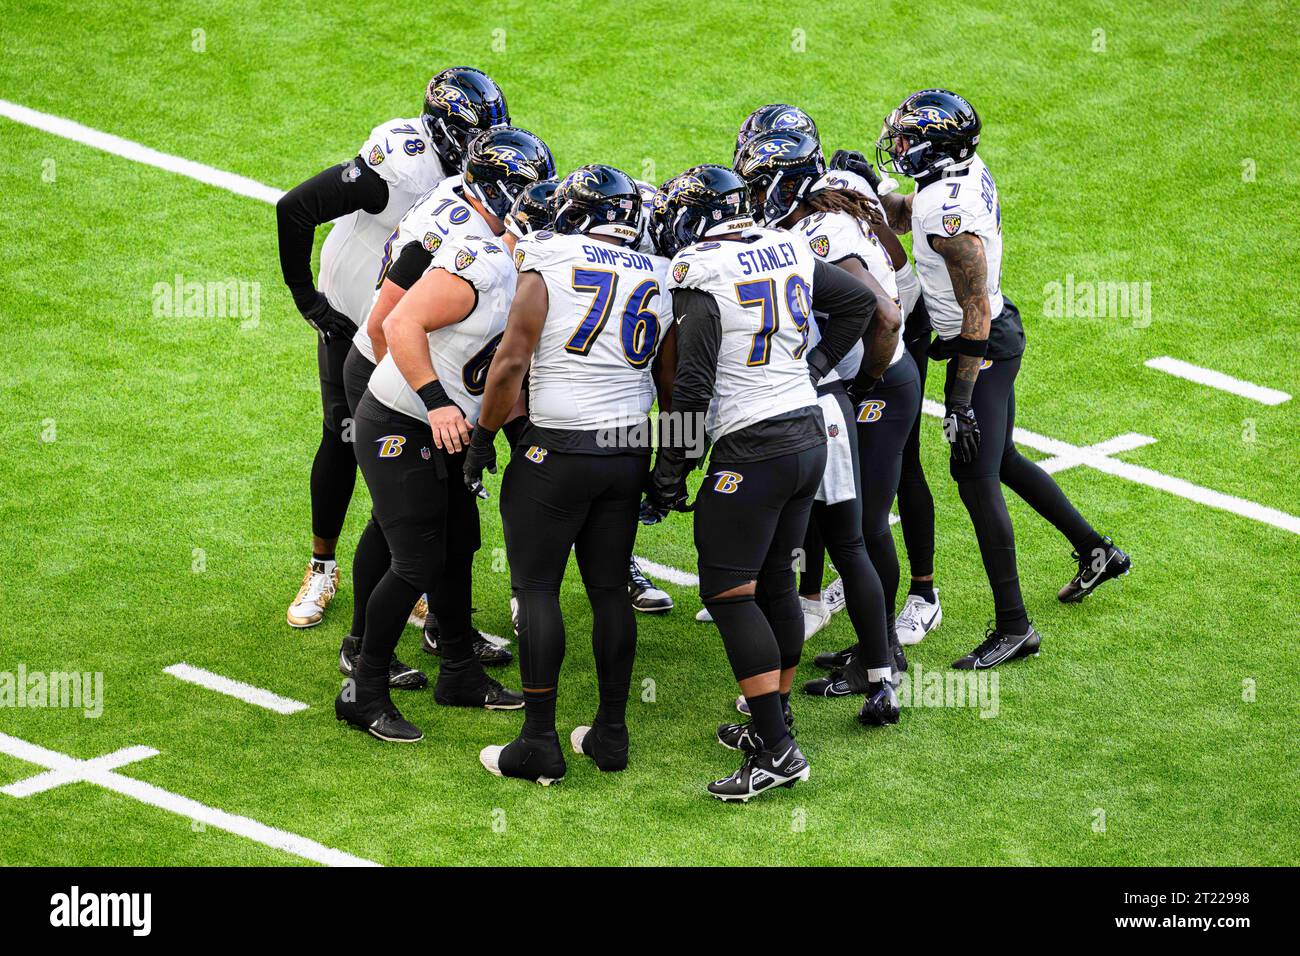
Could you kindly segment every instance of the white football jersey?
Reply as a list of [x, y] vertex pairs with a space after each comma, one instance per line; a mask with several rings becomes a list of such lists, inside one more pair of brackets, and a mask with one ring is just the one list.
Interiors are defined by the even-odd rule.
[[[374, 278], [384, 253], [386, 242], [400, 219], [417, 199], [444, 177], [444, 170], [419, 118], [394, 120], [375, 128], [359, 152], [365, 164], [387, 182], [389, 193], [387, 206], [375, 216], [360, 209], [336, 221], [321, 249], [318, 285], [332, 306], [362, 326], [367, 319], [374, 288]], [[344, 167], [341, 175], [357, 175], [355, 168]]]
[[[427, 335], [430, 359], [439, 381], [472, 426], [477, 421], [490, 363], [503, 334], [515, 289], [517, 274], [504, 244], [495, 240], [474, 238], [444, 243], [428, 269], [443, 269], [468, 281], [476, 289], [477, 301], [471, 313], [459, 322], [433, 331]], [[369, 382], [369, 390], [382, 404], [424, 422], [427, 417], [423, 402], [407, 382], [389, 352], [377, 366]]]
[[[858, 260], [889, 297], [901, 308], [895, 273], [890, 258], [869, 226], [845, 212], [816, 213], [798, 222], [791, 231], [801, 236], [815, 255], [832, 264], [851, 258]], [[864, 354], [864, 349], [859, 341], [835, 369], [840, 378], [849, 379], [855, 377]], [[900, 336], [890, 364], [897, 362], [905, 350]], [[821, 337], [816, 333], [812, 345]]]
[[549, 306], [543, 329], [532, 360], [529, 378], [529, 419], [542, 428], [585, 431], [635, 425], [644, 420], [656, 396], [650, 367], [672, 321], [671, 303], [665, 291], [667, 260], [583, 235], [564, 235], [542, 230], [518, 240], [515, 257], [519, 271], [536, 271], [546, 282]]
[[713, 397], [706, 418], [706, 431], [713, 441], [760, 421], [815, 404], [818, 400], [810, 381], [807, 354], [815, 327], [812, 304], [815, 258], [807, 245], [791, 232], [751, 228], [739, 239], [700, 242], [678, 253], [670, 266], [669, 289], [695, 289], [712, 295], [718, 306], [722, 332]]
[[956, 298], [945, 260], [930, 245], [929, 236], [943, 237], [972, 232], [982, 240], [987, 265], [987, 290], [991, 318], [996, 319], [1003, 309], [1003, 297], [1001, 292], [1002, 238], [999, 194], [992, 176], [977, 154], [963, 175], [941, 177], [915, 193], [912, 211], [913, 253], [918, 275], [932, 326], [939, 338], [950, 339], [959, 335], [962, 327], [962, 309]]
[[400, 256], [402, 249], [409, 243], [418, 242], [431, 254], [436, 254], [444, 244], [470, 238], [490, 238], [493, 234], [486, 221], [465, 199], [462, 190], [462, 176], [454, 176], [443, 179], [419, 198], [405, 213], [387, 238], [371, 282], [370, 303], [352, 342], [370, 361], [374, 362], [374, 351], [367, 327], [367, 320], [389, 268]]

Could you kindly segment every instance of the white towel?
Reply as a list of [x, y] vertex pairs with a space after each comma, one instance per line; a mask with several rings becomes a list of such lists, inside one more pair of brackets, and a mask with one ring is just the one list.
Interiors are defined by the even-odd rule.
[[853, 456], [848, 430], [851, 426], [845, 421], [841, 404], [835, 394], [819, 395], [818, 402], [824, 417], [827, 433], [827, 460], [824, 473], [815, 499], [833, 505], [856, 497]]

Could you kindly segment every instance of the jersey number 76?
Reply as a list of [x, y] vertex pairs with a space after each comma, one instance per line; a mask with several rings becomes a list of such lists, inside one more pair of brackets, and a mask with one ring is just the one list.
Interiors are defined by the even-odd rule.
[[[622, 314], [620, 337], [624, 357], [633, 368], [644, 369], [650, 364], [658, 344], [660, 324], [658, 313], [648, 307], [649, 301], [660, 293], [657, 280], [647, 279], [638, 284], [626, 301]], [[572, 287], [575, 291], [594, 295], [583, 319], [565, 346], [566, 351], [587, 357], [606, 325], [616, 296], [619, 276], [612, 271], [573, 268]]]

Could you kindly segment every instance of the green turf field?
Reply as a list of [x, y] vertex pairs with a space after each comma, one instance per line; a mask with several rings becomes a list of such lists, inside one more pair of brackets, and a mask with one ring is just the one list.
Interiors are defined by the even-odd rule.
[[[0, 362], [0, 672], [102, 672], [103, 712], [0, 705], [0, 788], [48, 768], [18, 757], [16, 740], [84, 760], [140, 744], [160, 751], [117, 774], [366, 860], [387, 864], [1297, 864], [1300, 854], [1298, 533], [1083, 464], [1056, 475], [1085, 514], [1133, 555], [1135, 572], [1078, 607], [1057, 604], [1054, 593], [1073, 571], [1068, 545], [1013, 498], [1025, 599], [1045, 641], [1042, 656], [1000, 670], [997, 717], [958, 707], [912, 708], [897, 728], [865, 732], [852, 701], [794, 701], [812, 780], [740, 807], [716, 804], [701, 788], [737, 762], [712, 739], [736, 692], [715, 630], [694, 622], [696, 591], [668, 584], [678, 610], [640, 623], [629, 771], [607, 776], [575, 757], [562, 784], [546, 789], [485, 774], [477, 750], [514, 737], [522, 715], [437, 709], [427, 693], [398, 698], [427, 739], [415, 747], [385, 746], [334, 721], [335, 655], [350, 618], [349, 554], [368, 508], [361, 481], [339, 551], [346, 583], [321, 627], [293, 632], [283, 621], [309, 551], [307, 473], [320, 431], [313, 339], [280, 282], [272, 206], [0, 118], [0, 314], [10, 340]], [[1004, 288], [1023, 313], [1030, 345], [1018, 387], [1018, 426], [1081, 447], [1135, 432], [1158, 440], [1112, 459], [1296, 516], [1297, 403], [1269, 406], [1143, 367], [1163, 355], [1296, 394], [1297, 283], [1290, 249], [1300, 177], [1295, 4], [1038, 3], [1018, 10], [985, 0], [954, 13], [902, 3], [610, 4], [599, 2], [398, 5], [38, 3], [8, 9], [0, 39], [0, 98], [283, 189], [354, 153], [375, 124], [418, 114], [423, 84], [439, 68], [464, 62], [489, 70], [507, 92], [515, 121], [547, 138], [562, 170], [601, 160], [657, 182], [692, 162], [727, 161], [740, 119], [765, 101], [797, 102], [818, 120], [827, 149], [871, 146], [886, 112], [911, 90], [941, 84], [966, 94], [985, 120], [981, 151], [999, 180], [1006, 237]], [[85, 781], [23, 796], [0, 792], [0, 864], [300, 864], [303, 857]], [[938, 510], [938, 576], [945, 621], [911, 656], [938, 670], [977, 643], [992, 609], [971, 528], [947, 473], [938, 422], [928, 418], [924, 452]], [[563, 592], [570, 639], [558, 706], [562, 733], [590, 719], [595, 700], [587, 603], [574, 571]], [[1043, 302], [1070, 275], [1072, 283], [1149, 282], [1150, 316], [1049, 315]], [[508, 591], [495, 498], [487, 504], [474, 592], [483, 631], [509, 633]], [[259, 304], [231, 315], [156, 309], [155, 285], [184, 281], [253, 283]], [[180, 660], [311, 705], [285, 716], [182, 682], [162, 672]], [[695, 570], [688, 517], [641, 531], [637, 553], [680, 570]], [[843, 614], [808, 649], [816, 652], [850, 642]], [[432, 669], [409, 628], [399, 653]]]

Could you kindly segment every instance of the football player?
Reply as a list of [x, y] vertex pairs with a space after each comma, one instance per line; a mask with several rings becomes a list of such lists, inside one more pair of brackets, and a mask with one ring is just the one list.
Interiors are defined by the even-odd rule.
[[[436, 74], [427, 86], [421, 117], [393, 120], [376, 127], [355, 157], [325, 170], [288, 191], [277, 204], [279, 254], [283, 276], [299, 311], [318, 334], [318, 365], [323, 407], [323, 432], [311, 470], [310, 486], [313, 532], [312, 555], [302, 584], [286, 615], [290, 626], [302, 628], [318, 625], [337, 590], [338, 578], [335, 550], [355, 483], [357, 460], [344, 437], [350, 414], [344, 388], [343, 366], [358, 325], [365, 321], [385, 244], [395, 225], [416, 199], [448, 175], [458, 173], [467, 141], [480, 131], [509, 122], [505, 98], [498, 86], [483, 72], [466, 67], [453, 67]], [[312, 277], [311, 258], [316, 228], [337, 219], [321, 250], [319, 290]]]
[[[849, 657], [832, 675], [805, 683], [804, 692], [817, 696], [869, 695], [858, 719], [870, 725], [898, 722], [899, 708], [891, 682], [893, 667], [906, 668], [896, 641], [889, 641], [898, 574], [888, 516], [897, 483], [888, 474], [891, 460], [898, 462], [910, 418], [905, 419], [892, 449], [874, 433], [865, 436], [867, 448], [861, 448], [855, 420], [863, 417], [849, 396], [849, 383], [862, 377], [861, 392], [869, 394], [903, 352], [898, 334], [901, 324], [893, 266], [864, 222], [866, 199], [848, 188], [847, 173], [828, 174], [819, 142], [811, 135], [796, 131], [773, 131], [751, 138], [738, 154], [737, 169], [748, 184], [757, 214], [769, 228], [786, 229], [822, 261], [833, 262], [867, 286], [875, 297], [875, 315], [864, 336], [816, 386], [827, 428], [828, 465], [812, 509], [811, 529], [816, 528], [819, 547], [824, 542], [842, 578], [847, 607], [859, 640]], [[899, 408], [900, 416], [919, 411], [919, 392], [909, 408]], [[810, 584], [820, 599], [820, 566]], [[810, 328], [809, 345], [817, 345], [817, 323]], [[892, 556], [892, 581], [881, 585], [890, 568]]]
[[[355, 336], [343, 370], [347, 399], [353, 413], [376, 365], [388, 351], [381, 325], [408, 290], [427, 270], [435, 254], [444, 244], [470, 237], [488, 238], [505, 232], [504, 219], [513, 201], [525, 188], [554, 177], [554, 161], [547, 145], [530, 131], [512, 127], [497, 127], [476, 136], [465, 151], [463, 173], [447, 177], [422, 197], [404, 216], [389, 241], [374, 284], [373, 303], [367, 319]], [[353, 564], [354, 609], [351, 631], [340, 652], [340, 670], [349, 673], [349, 656], [355, 656], [365, 627], [365, 612], [371, 592], [388, 569], [392, 558], [379, 525], [372, 517], [359, 538]], [[476, 657], [486, 665], [503, 665], [513, 659], [510, 651], [491, 642], [474, 629], [469, 637]], [[440, 624], [435, 615], [425, 615], [423, 622], [425, 651], [438, 655]], [[393, 681], [399, 684], [398, 663], [395, 658]]]
[[1018, 310], [1001, 292], [1003, 239], [999, 194], [990, 170], [977, 154], [982, 122], [969, 102], [953, 92], [933, 88], [909, 95], [885, 120], [876, 150], [880, 169], [916, 180], [915, 193], [882, 197], [894, 229], [914, 232], [913, 251], [935, 339], [929, 351], [934, 358], [946, 361], [944, 436], [951, 446], [950, 470], [970, 514], [994, 597], [996, 621], [984, 640], [952, 666], [967, 669], [987, 668], [1038, 652], [1040, 636], [1028, 619], [1018, 581], [1013, 528], [1000, 486], [1005, 483], [1073, 544], [1079, 570], [1057, 596], [1063, 602], [1078, 602], [1102, 582], [1128, 572], [1131, 559], [1085, 520], [1046, 471], [1020, 454], [1013, 443], [1015, 406], [1014, 387], [1026, 341]]
[[[793, 568], [826, 463], [826, 428], [814, 389], [861, 337], [875, 311], [875, 297], [867, 287], [842, 270], [820, 261], [789, 233], [754, 228], [749, 186], [734, 170], [720, 166], [700, 166], [674, 180], [668, 202], [669, 235], [680, 248], [672, 262], [669, 281], [678, 331], [677, 368], [672, 394], [672, 413], [684, 421], [678, 437], [691, 431], [684, 420], [702, 420], [712, 444], [707, 473], [693, 508], [701, 596], [719, 630], [731, 667], [753, 717], [749, 725], [726, 725], [728, 745], [746, 752], [736, 772], [707, 786], [718, 799], [746, 801], [776, 785], [791, 785], [810, 776], [808, 763], [793, 738], [789, 694], [805, 636]], [[686, 508], [686, 469], [703, 451], [662, 439], [647, 495], [649, 507], [659, 515]], [[827, 314], [819, 343], [809, 348], [814, 308]]]
[[[575, 728], [569, 739], [573, 752], [589, 756], [602, 771], [620, 771], [628, 762], [629, 737], [625, 716], [636, 644], [636, 626], [626, 581], [650, 454], [648, 412], [656, 397], [656, 384], [672, 378], [672, 339], [664, 299], [666, 259], [634, 251], [640, 233], [641, 197], [633, 180], [608, 165], [588, 165], [568, 175], [555, 193], [554, 226], [521, 239], [515, 253], [520, 278], [505, 334], [491, 367], [479, 423], [473, 434], [464, 476], [468, 485], [481, 492], [482, 471], [495, 469], [494, 436], [517, 401], [525, 372], [529, 377], [528, 427], [514, 449], [501, 486], [501, 506], [525, 700], [523, 733], [506, 745], [484, 747], [479, 759], [490, 773], [548, 784], [563, 777], [567, 764], [555, 728], [557, 684], [566, 641], [558, 592], [572, 548], [593, 610], [592, 641], [601, 698], [592, 725]], [[660, 408], [669, 409], [669, 392], [660, 388]]]
[[383, 322], [388, 351], [378, 364], [356, 411], [355, 433], [361, 470], [372, 496], [374, 518], [391, 550], [391, 564], [369, 595], [359, 657], [352, 662], [352, 676], [335, 701], [336, 717], [387, 742], [416, 742], [423, 736], [419, 728], [405, 720], [389, 696], [389, 662], [411, 610], [422, 593], [430, 595], [432, 612], [441, 624], [440, 646], [442, 663], [433, 695], [437, 704], [502, 710], [523, 708], [523, 697], [487, 676], [472, 650], [470, 619], [471, 565], [481, 540], [476, 503], [461, 479], [464, 450], [477, 417], [488, 366], [503, 331], [516, 283], [511, 257], [515, 238], [507, 234], [499, 240], [468, 237], [444, 244], [423, 275]]

